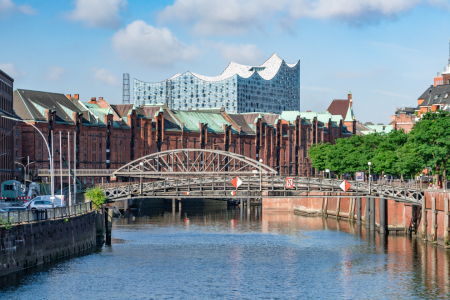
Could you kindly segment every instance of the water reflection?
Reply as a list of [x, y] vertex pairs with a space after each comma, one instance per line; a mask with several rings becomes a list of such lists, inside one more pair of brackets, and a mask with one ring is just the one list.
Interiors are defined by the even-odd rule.
[[128, 218], [114, 219], [112, 246], [104, 248], [99, 252], [56, 263], [34, 271], [28, 271], [12, 276], [14, 282], [2, 280], [0, 299], [59, 299], [62, 294], [76, 299], [87, 298], [137, 299], [160, 298], [242, 298], [246, 299], [263, 298], [364, 298], [449, 298], [449, 251], [417, 239], [401, 236], [376, 234], [362, 226], [334, 218], [309, 217], [277, 212], [262, 212], [261, 207], [253, 206], [249, 215], [245, 209], [210, 206], [200, 208], [164, 209], [135, 210]]

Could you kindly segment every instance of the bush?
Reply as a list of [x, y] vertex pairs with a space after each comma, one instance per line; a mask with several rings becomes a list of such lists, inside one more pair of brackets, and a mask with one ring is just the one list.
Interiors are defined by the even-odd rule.
[[98, 187], [94, 187], [94, 188], [89, 189], [86, 191], [86, 195], [92, 202], [95, 209], [100, 209], [103, 205], [105, 203], [106, 197], [102, 189]]

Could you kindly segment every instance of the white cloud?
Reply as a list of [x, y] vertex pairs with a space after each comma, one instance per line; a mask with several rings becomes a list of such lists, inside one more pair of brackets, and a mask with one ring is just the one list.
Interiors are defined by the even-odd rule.
[[2, 70], [11, 77], [16, 80], [22, 78], [26, 76], [27, 74], [26, 72], [22, 70], [17, 68], [13, 63], [6, 63], [4, 64], [0, 64], [0, 69]]
[[67, 72], [67, 70], [65, 68], [61, 67], [50, 66], [47, 71], [46, 76], [47, 79], [55, 81], [61, 79]]
[[91, 68], [91, 72], [93, 72], [95, 80], [103, 82], [113, 86], [120, 86], [120, 82], [117, 76], [113, 75], [109, 70], [105, 69]]
[[394, 18], [399, 14], [407, 12], [418, 5], [423, 4], [440, 7], [449, 7], [449, 0], [327, 0], [226, 0], [176, 0], [174, 4], [166, 7], [159, 15], [159, 21], [164, 22], [180, 22], [193, 26], [194, 33], [211, 35], [224, 34], [228, 35], [244, 33], [252, 29], [265, 29], [270, 22], [275, 20], [281, 24], [290, 23], [301, 18], [326, 19], [333, 19], [342, 20], [354, 24], [364, 24], [381, 20], [385, 18]]
[[186, 45], [177, 39], [168, 28], [156, 28], [147, 24], [143, 20], [138, 20], [131, 23], [125, 28], [118, 31], [112, 36], [112, 45], [122, 58], [127, 59], [132, 59], [150, 66], [166, 66], [178, 61], [187, 61], [191, 60], [198, 54], [198, 50], [194, 47]]
[[127, 5], [127, 0], [75, 0], [75, 10], [69, 13], [69, 19], [76, 21], [81, 21], [84, 25], [88, 27], [105, 28], [115, 28], [119, 27], [121, 23], [120, 14], [121, 10], [125, 9]]
[[248, 65], [259, 65], [263, 62], [264, 58], [266, 58], [264, 53], [259, 49], [258, 49], [256, 45], [250, 44], [237, 44], [227, 45], [223, 43], [214, 44], [214, 48], [221, 53], [221, 56], [226, 60]]
[[27, 4], [17, 6], [12, 0], [0, 0], [0, 15], [4, 14], [15, 13], [21, 13], [30, 15], [34, 15], [37, 14], [37, 11]]

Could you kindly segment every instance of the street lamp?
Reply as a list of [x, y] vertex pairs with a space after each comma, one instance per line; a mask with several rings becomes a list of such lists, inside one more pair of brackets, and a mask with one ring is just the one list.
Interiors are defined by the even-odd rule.
[[330, 170], [328, 169], [326, 169], [325, 172], [328, 173], [328, 178], [330, 179], [331, 178], [330, 175]]
[[141, 171], [140, 176], [140, 194], [142, 194], [142, 179], [143, 165], [144, 165], [143, 162], [141, 162], [139, 163]]
[[259, 165], [260, 169], [260, 173], [259, 171], [260, 175], [260, 191], [262, 194], [262, 176], [261, 165], [263, 161], [263, 159], [260, 159], [259, 161], [260, 163], [260, 167]]
[[29, 165], [33, 164], [34, 163], [36, 162], [28, 162], [27, 165], [25, 165], [19, 162], [14, 162], [21, 165], [24, 167], [24, 173], [25, 175], [29, 175]]
[[369, 168], [369, 175], [368, 173], [369, 179], [369, 194], [371, 194], [371, 174], [370, 169], [371, 163], [369, 160], [368, 164]]
[[52, 206], [54, 209], [54, 198], [55, 200], [54, 191], [54, 180], [53, 155], [43, 133], [34, 125], [28, 122], [18, 119], [2, 115], [3, 118], [10, 119], [14, 121], [21, 122], [25, 123], [31, 126], [39, 132], [43, 139], [45, 144], [47, 147], [49, 159], [51, 174], [51, 192]]

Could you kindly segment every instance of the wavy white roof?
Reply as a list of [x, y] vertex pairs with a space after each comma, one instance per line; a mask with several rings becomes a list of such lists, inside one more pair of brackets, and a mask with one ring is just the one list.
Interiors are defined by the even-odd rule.
[[[238, 75], [244, 78], [248, 78], [252, 76], [256, 72], [265, 80], [271, 80], [278, 72], [283, 62], [283, 60], [275, 53], [265, 62], [259, 66], [249, 66], [243, 65], [233, 62], [230, 63], [221, 75], [214, 77], [205, 76], [190, 72], [196, 77], [205, 81], [215, 82], [224, 80], [229, 78], [235, 75]], [[250, 71], [250, 69], [256, 67], [265, 67], [265, 69], [260, 71], [254, 71]], [[292, 68], [296, 66], [298, 63], [290, 64], [285, 63], [288, 67]]]

